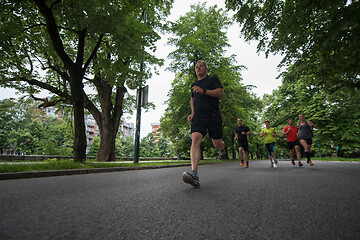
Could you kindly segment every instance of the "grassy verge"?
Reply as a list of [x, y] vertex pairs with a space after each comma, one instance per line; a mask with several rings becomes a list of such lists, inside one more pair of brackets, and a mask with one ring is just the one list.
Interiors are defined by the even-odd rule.
[[[0, 173], [13, 172], [25, 172], [38, 171], [55, 170], [78, 169], [98, 168], [119, 167], [129, 167], [152, 166], [168, 165], [183, 164], [190, 164], [190, 161], [174, 161], [152, 162], [133, 164], [135, 163], [127, 163], [105, 162], [96, 162], [92, 160], [88, 161], [85, 163], [78, 163], [71, 160], [62, 160], [50, 159], [40, 163], [34, 163], [12, 162], [13, 163], [5, 162], [0, 162]], [[315, 157], [311, 160], [322, 161], [341, 161], [360, 162], [360, 158], [337, 158], [333, 157], [315, 158]], [[225, 161], [213, 160], [203, 160], [199, 163], [212, 163], [219, 162], [240, 161], [238, 160], [229, 160]]]
[[[15, 162], [11, 163], [5, 162], [1, 162], [0, 167], [0, 173], [17, 172], [25, 172], [38, 171], [55, 170], [78, 169], [98, 168], [121, 167], [129, 167], [152, 166], [168, 165], [185, 164], [190, 164], [190, 161], [172, 161], [154, 162], [140, 163], [136, 164], [132, 163], [102, 162], [87, 161], [86, 163], [78, 163], [71, 160], [56, 160], [50, 159], [42, 163], [31, 163]], [[205, 160], [200, 163], [208, 163], [221, 162], [216, 160]]]
[[360, 158], [349, 158], [333, 157], [321, 157], [323, 158], [315, 157], [310, 158], [313, 160], [320, 161], [338, 161], [355, 162], [360, 162]]

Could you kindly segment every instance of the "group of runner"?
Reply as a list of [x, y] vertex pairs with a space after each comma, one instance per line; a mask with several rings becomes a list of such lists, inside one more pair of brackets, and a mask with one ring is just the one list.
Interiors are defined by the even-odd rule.
[[[306, 121], [305, 116], [301, 113], [298, 117], [300, 122], [299, 122], [298, 126], [294, 126], [294, 119], [290, 118], [288, 121], [288, 125], [283, 130], [282, 135], [287, 137], [287, 142], [290, 153], [291, 161], [292, 165], [295, 165], [294, 154], [296, 154], [297, 159], [299, 167], [303, 166], [301, 161], [301, 157], [300, 144], [304, 147], [307, 162], [310, 166], [314, 165], [311, 160], [311, 150], [313, 133], [312, 128], [317, 128], [317, 126], [310, 121]], [[247, 169], [249, 166], [249, 156], [248, 143], [247, 136], [251, 134], [249, 127], [243, 124], [243, 120], [240, 118], [237, 119], [238, 125], [235, 129], [235, 140], [238, 139], [238, 144], [239, 154], [241, 161], [240, 166], [244, 166], [244, 154], [246, 162], [245, 165]], [[264, 137], [265, 147], [272, 167], [277, 168], [277, 163], [275, 152], [275, 138], [277, 134], [274, 128], [270, 127], [270, 121], [266, 119], [265, 124], [265, 128], [262, 129], [260, 133], [260, 138]]]
[[[191, 113], [187, 119], [191, 124], [191, 135], [192, 141], [190, 150], [191, 170], [183, 173], [182, 178], [184, 182], [192, 185], [198, 187], [200, 183], [198, 175], [198, 167], [201, 156], [201, 150], [200, 145], [204, 136], [208, 133], [215, 148], [219, 150], [219, 158], [226, 158], [225, 145], [223, 141], [222, 124], [222, 120], [219, 108], [219, 98], [223, 97], [225, 93], [221, 82], [217, 76], [208, 76], [208, 64], [204, 61], [200, 60], [195, 64], [195, 69], [197, 80], [191, 86], [191, 96], [190, 101]], [[293, 157], [294, 148], [298, 158], [299, 166], [302, 166], [299, 148], [299, 137], [300, 143], [304, 146], [308, 164], [313, 165], [310, 158], [312, 140], [312, 127], [316, 127], [312, 122], [306, 121], [304, 115], [300, 114], [299, 117], [300, 122], [298, 127], [293, 126], [293, 121], [289, 122], [289, 126], [284, 129], [284, 135], [287, 135], [288, 142], [293, 164], [295, 164]], [[238, 119], [238, 125], [235, 138], [239, 141], [239, 151], [242, 167], [244, 164], [244, 160], [242, 151], [244, 150], [246, 162], [246, 167], [249, 167], [249, 151], [248, 147], [247, 136], [251, 134], [250, 129], [242, 123], [242, 119]], [[277, 162], [274, 151], [275, 145], [275, 139], [276, 133], [274, 129], [270, 127], [270, 120], [265, 121], [266, 127], [261, 130], [260, 137], [264, 137], [266, 147], [272, 167], [277, 167]]]

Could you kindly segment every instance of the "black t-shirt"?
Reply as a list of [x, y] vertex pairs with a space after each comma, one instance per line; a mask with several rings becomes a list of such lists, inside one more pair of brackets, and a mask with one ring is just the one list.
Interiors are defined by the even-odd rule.
[[247, 141], [247, 135], [243, 135], [242, 132], [245, 132], [246, 133], [250, 131], [249, 127], [247, 125], [243, 125], [241, 126], [237, 126], [235, 129], [236, 134], [237, 132], [238, 138], [238, 142], [242, 142]]
[[[191, 89], [192, 99], [193, 97], [194, 111], [194, 118], [209, 117], [214, 117], [216, 118], [221, 117], [219, 109], [219, 102], [218, 98], [211, 97], [203, 94], [196, 93]], [[209, 90], [213, 90], [219, 88], [223, 88], [222, 84], [217, 76], [208, 76], [201, 80], [198, 80], [191, 85], [191, 88], [194, 86], [198, 86], [203, 89]]]

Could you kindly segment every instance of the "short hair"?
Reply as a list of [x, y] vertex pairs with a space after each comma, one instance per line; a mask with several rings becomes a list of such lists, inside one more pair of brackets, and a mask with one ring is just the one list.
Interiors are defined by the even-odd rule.
[[202, 60], [198, 60], [196, 64], [197, 65], [199, 63], [204, 63], [205, 66], [208, 70], [208, 66], [206, 62], [207, 61]]
[[288, 121], [292, 120], [293, 121], [295, 120], [293, 118], [289, 118]]

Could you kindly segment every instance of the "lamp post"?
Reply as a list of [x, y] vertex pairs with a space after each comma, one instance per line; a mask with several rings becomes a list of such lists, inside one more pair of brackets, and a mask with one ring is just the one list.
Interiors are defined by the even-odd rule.
[[[134, 159], [134, 164], [138, 163], [139, 161], [139, 154], [140, 136], [141, 114], [141, 108], [143, 104], [144, 106], [143, 95], [144, 89], [143, 87], [139, 87], [137, 91], [137, 106], [136, 123], [135, 140]], [[143, 72], [144, 64], [144, 55], [142, 52], [142, 61], [140, 67], [140, 72]], [[144, 26], [146, 26], [147, 16], [146, 11], [144, 11]]]

